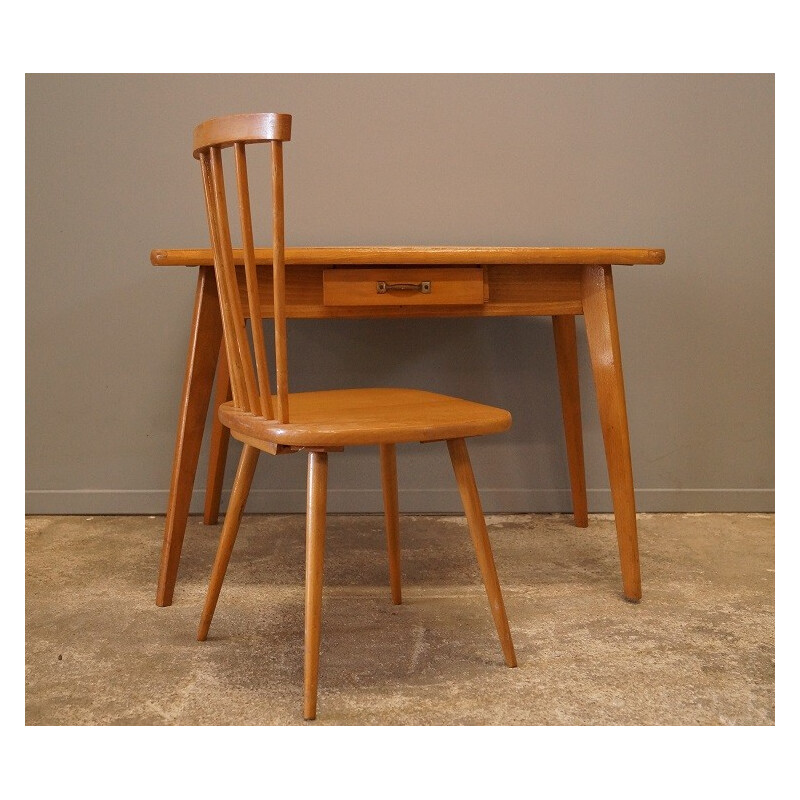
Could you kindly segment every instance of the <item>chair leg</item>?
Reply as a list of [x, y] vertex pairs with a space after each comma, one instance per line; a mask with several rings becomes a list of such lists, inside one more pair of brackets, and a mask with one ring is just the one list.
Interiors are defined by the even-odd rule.
[[446, 441], [468, 523], [471, 536], [496, 627], [507, 666], [512, 667], [517, 666], [516, 658], [503, 600], [481, 504], [465, 440], [461, 438]]
[[229, 504], [225, 517], [219, 545], [210, 580], [206, 599], [197, 636], [198, 641], [205, 641], [213, 616], [234, 544], [260, 452], [256, 447], [244, 445], [240, 459]]
[[316, 719], [322, 593], [327, 491], [328, 452], [309, 452], [308, 459], [307, 507], [306, 526], [306, 557], [304, 691], [304, 720]]
[[389, 576], [392, 600], [394, 604], [401, 604], [402, 600], [401, 585], [401, 570], [399, 536], [399, 512], [396, 459], [396, 448], [394, 444], [381, 444], [380, 449], [382, 484], [388, 556]]

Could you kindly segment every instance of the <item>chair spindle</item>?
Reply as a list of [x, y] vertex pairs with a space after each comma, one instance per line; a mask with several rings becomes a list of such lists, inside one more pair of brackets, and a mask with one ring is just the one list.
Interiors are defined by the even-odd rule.
[[252, 358], [245, 325], [245, 319], [241, 303], [230, 235], [221, 151], [219, 147], [211, 147], [211, 171], [214, 193], [220, 251], [219, 267], [222, 273], [222, 281], [225, 285], [226, 301], [229, 307], [228, 318], [236, 345], [236, 365], [228, 364], [232, 371], [238, 371], [245, 401], [244, 409], [258, 414], [259, 408], [258, 393]]
[[285, 298], [284, 222], [284, 200], [282, 142], [273, 139], [272, 144], [273, 225], [273, 245], [272, 250], [273, 262], [274, 309], [277, 396], [278, 402], [277, 419], [281, 422], [289, 422], [288, 377], [287, 340]]
[[217, 218], [209, 151], [200, 152], [199, 157], [201, 164], [209, 231], [214, 257], [214, 266], [224, 333], [223, 338], [230, 378], [232, 396], [237, 407], [243, 407], [245, 395], [240, 378], [240, 372], [236, 367], [238, 360], [238, 354], [234, 350], [233, 338], [228, 334], [228, 330], [232, 328], [232, 323], [229, 317], [230, 305], [227, 300], [227, 283], [224, 279], [219, 238], [219, 226]]
[[273, 418], [271, 390], [263, 331], [261, 308], [254, 244], [247, 166], [244, 142], [236, 142], [234, 146], [238, 191], [240, 221], [245, 267], [245, 274], [252, 335], [260, 400], [260, 404], [257, 408], [263, 416], [269, 419]]

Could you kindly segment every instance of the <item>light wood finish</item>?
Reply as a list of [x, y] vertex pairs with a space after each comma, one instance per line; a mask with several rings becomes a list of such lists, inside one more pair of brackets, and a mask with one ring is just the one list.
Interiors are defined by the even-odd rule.
[[611, 266], [589, 266], [584, 269], [583, 281], [585, 325], [596, 390], [615, 518], [623, 582], [624, 595], [628, 600], [639, 601], [642, 595], [639, 560], [634, 491], [627, 416]]
[[[513, 660], [513, 651], [483, 519], [463, 439], [507, 430], [512, 421], [509, 412], [456, 398], [410, 389], [351, 389], [290, 394], [287, 349], [287, 277], [285, 267], [282, 140], [289, 140], [289, 122], [278, 115], [242, 115], [205, 122], [195, 130], [195, 156], [200, 162], [232, 398], [218, 407], [219, 419], [244, 446], [198, 632], [198, 639], [206, 638], [223, 581], [260, 450], [274, 454], [308, 449], [304, 718], [316, 717], [327, 480], [328, 451], [352, 445], [375, 444], [381, 447], [382, 481], [386, 500], [387, 540], [393, 601], [400, 602], [400, 578], [395, 443], [456, 438], [451, 450], [484, 582], [509, 666]], [[272, 213], [271, 286], [257, 266], [245, 145], [269, 142], [272, 168]], [[243, 269], [237, 266], [230, 227], [222, 148], [233, 146]], [[486, 285], [483, 269], [474, 267], [451, 273], [445, 269], [437, 280], [442, 284], [471, 282], [477, 304], [484, 301]], [[274, 317], [275, 395], [271, 391], [262, 324], [264, 309]], [[372, 279], [369, 269], [357, 275], [359, 280]]]
[[158, 606], [169, 606], [172, 602], [204, 428], [222, 336], [221, 321], [213, 270], [209, 267], [201, 267], [198, 274], [197, 285], [180, 407], [178, 424], [157, 589], [156, 602]]
[[215, 249], [215, 268], [219, 290], [225, 340], [234, 401], [238, 407], [257, 412], [259, 405], [254, 368], [246, 333], [244, 312], [231, 253], [232, 249], [223, 166], [220, 149], [213, 147], [199, 155], [204, 169], [208, 213], [212, 239]]
[[219, 418], [218, 410], [221, 405], [231, 400], [230, 379], [228, 371], [224, 343], [221, 348], [217, 369], [216, 386], [214, 399], [212, 421], [203, 520], [205, 525], [215, 525], [218, 521], [228, 448], [230, 437], [229, 429], [222, 424]]
[[326, 520], [328, 454], [324, 452], [309, 452], [308, 458], [306, 529], [306, 558], [304, 668], [304, 719], [309, 720], [316, 719], [318, 686], [324, 551]]
[[588, 527], [588, 508], [586, 488], [578, 368], [578, 358], [575, 316], [555, 316], [552, 318], [566, 446], [571, 488], [574, 524], [579, 527]]
[[300, 448], [317, 447], [323, 448], [442, 440], [455, 437], [483, 435], [505, 431], [511, 426], [511, 416], [507, 411], [465, 400], [419, 390], [381, 389], [348, 389], [290, 394], [292, 421], [285, 424], [236, 409], [231, 402], [220, 407], [220, 417], [235, 435], [241, 433], [254, 439]]
[[[323, 270], [323, 303], [327, 306], [392, 306], [415, 305], [481, 305], [484, 301], [484, 270], [480, 267], [429, 267], [425, 268], [361, 268], [355, 269], [329, 268]], [[423, 282], [429, 283], [429, 293], [409, 287], [421, 286]], [[377, 287], [379, 282], [385, 284], [387, 288], [383, 293], [379, 293]]]
[[252, 113], [231, 115], [210, 119], [202, 123], [195, 128], [193, 135], [194, 157], [199, 158], [201, 152], [213, 146], [225, 148], [237, 143], [254, 143], [276, 141], [288, 141], [291, 137], [291, 115], [275, 113]]
[[392, 444], [380, 444], [380, 451], [382, 486], [387, 546], [388, 562], [391, 596], [394, 604], [402, 604], [401, 573], [401, 561], [399, 535], [399, 511], [396, 454], [396, 446]]
[[240, 223], [244, 245], [246, 296], [246, 306], [249, 312], [258, 384], [259, 404], [256, 409], [264, 416], [273, 417], [272, 394], [268, 369], [266, 352], [261, 321], [261, 305], [257, 272], [254, 253], [252, 220], [250, 206], [249, 181], [247, 171], [245, 147], [241, 141], [234, 144], [237, 179]]
[[[287, 317], [342, 318], [370, 316], [388, 318], [541, 315], [573, 316], [584, 312], [583, 262], [602, 256], [611, 264], [659, 264], [664, 262], [664, 250], [650, 249], [548, 248], [401, 248], [346, 247], [340, 248], [286, 248]], [[199, 266], [198, 288], [203, 306], [195, 309], [177, 437], [157, 600], [159, 606], [171, 603], [208, 400], [217, 353], [208, 351], [219, 335], [219, 313], [213, 275], [207, 265], [214, 263], [210, 249], [182, 249], [151, 251], [153, 264]], [[433, 264], [459, 267], [469, 263], [486, 265], [488, 297], [483, 305], [446, 307], [406, 306], [380, 308], [341, 306], [326, 307], [323, 303], [323, 271], [332, 265], [354, 266], [382, 264]], [[272, 315], [272, 270], [265, 267], [273, 251], [255, 248], [262, 315]], [[580, 471], [574, 468], [576, 449], [568, 445], [573, 503], [576, 510], [580, 507], [575, 499], [584, 495]], [[570, 369], [568, 396], [579, 397], [576, 370]], [[579, 442], [578, 432], [565, 419], [567, 441]], [[247, 291], [244, 268], [236, 267], [240, 293]], [[232, 256], [237, 264], [244, 265], [244, 251], [235, 249]], [[274, 445], [274, 452], [289, 452], [293, 449]], [[578, 421], [573, 409], [565, 417]], [[614, 476], [618, 470], [610, 465], [609, 474]], [[630, 525], [620, 521], [623, 530]], [[562, 403], [566, 402], [562, 385]]]
[[[655, 249], [570, 248], [342, 247], [338, 248], [286, 248], [286, 313], [289, 318], [491, 317], [497, 316], [573, 315], [582, 313], [582, 265], [600, 263], [623, 264], [660, 264], [664, 262], [664, 251]], [[325, 305], [323, 275], [333, 266], [371, 268], [377, 265], [414, 268], [423, 265], [437, 265], [452, 268], [479, 265], [485, 267], [486, 290], [483, 303], [453, 306], [431, 305], [425, 303], [398, 305]], [[159, 250], [151, 251], [151, 263], [157, 266], [194, 266], [213, 264], [211, 252], [203, 249]], [[262, 316], [272, 316], [272, 283], [271, 270], [260, 269], [259, 274]], [[271, 264], [272, 251], [267, 248], [255, 248], [255, 258], [258, 265]], [[234, 250], [232, 258], [236, 265], [244, 265], [244, 250]], [[246, 292], [243, 272], [237, 269], [241, 291]]]
[[543, 314], [581, 314], [581, 266], [574, 264], [553, 265], [527, 265], [521, 269], [518, 265], [496, 265], [488, 267], [488, 299], [484, 309], [484, 315], [492, 316]]
[[[332, 268], [316, 265], [293, 265], [286, 269], [286, 314], [288, 318], [387, 318], [410, 317], [477, 317], [582, 314], [581, 265], [503, 265], [484, 266], [484, 296], [473, 304], [431, 304], [429, 296], [415, 304], [365, 305], [326, 305], [324, 277]], [[258, 272], [262, 317], [273, 316], [273, 284], [271, 270], [261, 268]], [[237, 267], [242, 309], [249, 314], [245, 275], [242, 267]], [[418, 267], [394, 267], [398, 276], [417, 274]], [[443, 269], [475, 269], [456, 264]]]
[[[291, 247], [285, 249], [286, 266], [381, 265], [478, 265], [488, 264], [511, 265], [588, 265], [598, 264], [631, 265], [664, 264], [666, 252], [662, 249], [629, 248], [515, 247], [448, 247], [428, 246], [360, 247]], [[214, 262], [212, 252], [207, 249], [152, 249], [150, 262], [155, 266], [212, 266]], [[257, 264], [272, 264], [272, 252], [270, 248], [256, 248], [255, 255]], [[233, 251], [235, 264], [244, 264], [244, 254], [240, 248]]]
[[450, 457], [467, 519], [470, 532], [484, 584], [489, 600], [490, 607], [500, 641], [507, 667], [516, 667], [517, 663], [510, 631], [482, 508], [466, 444], [463, 439], [454, 439], [447, 442]]
[[277, 419], [281, 422], [289, 422], [288, 392], [288, 370], [286, 316], [285, 265], [284, 252], [284, 231], [283, 176], [282, 142], [272, 141], [273, 217], [273, 308], [278, 402]]
[[197, 637], [199, 641], [204, 641], [207, 636], [235, 541], [259, 456], [259, 449], [245, 445], [242, 451], [229, 506], [226, 514], [217, 554], [213, 567]]
[[272, 455], [286, 455], [296, 453], [302, 450], [308, 452], [340, 452], [344, 450], [344, 447], [322, 446], [312, 446], [302, 447], [279, 445], [256, 438], [248, 436], [237, 431], [231, 431], [232, 437], [243, 443], [254, 446]]
[[[581, 296], [581, 267], [577, 265], [534, 265], [518, 266], [488, 265], [482, 268], [485, 276], [482, 297], [475, 291], [475, 303], [444, 304], [432, 302], [431, 296], [421, 295], [416, 302], [396, 302], [394, 297], [365, 305], [366, 295], [350, 305], [336, 305], [325, 300], [325, 277], [332, 269], [320, 266], [293, 266], [286, 270], [286, 313], [288, 318], [366, 318], [496, 316], [543, 314], [578, 314], [582, 313]], [[261, 270], [259, 274], [263, 316], [273, 316], [272, 304], [266, 299], [272, 296], [272, 280], [269, 270]], [[399, 276], [427, 274], [433, 269], [476, 269], [455, 265], [447, 268], [392, 267], [392, 271]], [[243, 298], [246, 290], [240, 273], [240, 288]], [[383, 269], [374, 274], [386, 274]], [[370, 292], [374, 292], [374, 285], [370, 285]]]

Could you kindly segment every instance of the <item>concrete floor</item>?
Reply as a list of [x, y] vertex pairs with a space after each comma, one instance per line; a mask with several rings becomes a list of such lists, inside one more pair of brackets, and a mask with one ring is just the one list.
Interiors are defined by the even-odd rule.
[[622, 600], [613, 519], [608, 515], [593, 515], [588, 529], [576, 529], [565, 515], [488, 516], [487, 520], [520, 667], [505, 668], [463, 517], [403, 516], [402, 523], [404, 605], [390, 604], [382, 524], [380, 516], [330, 516], [326, 549], [318, 720], [302, 723], [304, 517], [246, 515], [207, 643], [194, 638], [219, 530], [191, 517], [173, 606], [159, 609], [153, 602], [164, 517], [29, 517], [26, 521], [26, 721], [27, 725], [774, 725], [774, 516], [761, 514], [639, 515], [644, 599], [638, 606]]

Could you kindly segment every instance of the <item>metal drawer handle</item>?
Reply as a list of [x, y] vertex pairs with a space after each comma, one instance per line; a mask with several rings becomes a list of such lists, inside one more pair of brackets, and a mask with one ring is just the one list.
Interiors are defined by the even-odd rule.
[[431, 294], [431, 281], [424, 281], [417, 283], [388, 283], [385, 281], [377, 281], [376, 286], [376, 292], [379, 294], [384, 294], [390, 291], [418, 291], [424, 294]]

